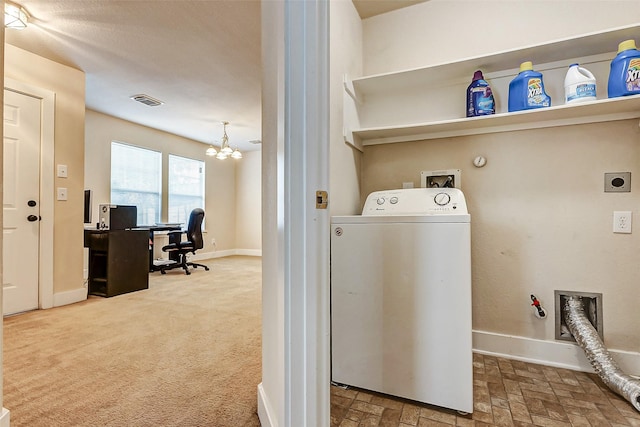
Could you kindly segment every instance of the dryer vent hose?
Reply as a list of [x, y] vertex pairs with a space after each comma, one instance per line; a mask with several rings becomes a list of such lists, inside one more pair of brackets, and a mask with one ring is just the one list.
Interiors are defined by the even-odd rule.
[[581, 347], [595, 371], [609, 388], [629, 401], [637, 411], [640, 411], [640, 380], [632, 377], [622, 372], [605, 347], [596, 330], [586, 316], [580, 296], [568, 296], [563, 310], [568, 329]]

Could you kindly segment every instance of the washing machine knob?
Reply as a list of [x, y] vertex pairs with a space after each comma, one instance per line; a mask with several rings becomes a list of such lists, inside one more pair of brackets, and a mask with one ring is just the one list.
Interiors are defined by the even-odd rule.
[[378, 205], [381, 205], [385, 203], [385, 198], [383, 197], [379, 197], [376, 201]]
[[449, 194], [445, 193], [439, 193], [434, 196], [434, 201], [437, 205], [441, 206], [445, 206], [446, 205], [450, 202], [451, 198]]
[[390, 198], [390, 203], [393, 204], [397, 204], [398, 202], [398, 197], [394, 197], [396, 196]]

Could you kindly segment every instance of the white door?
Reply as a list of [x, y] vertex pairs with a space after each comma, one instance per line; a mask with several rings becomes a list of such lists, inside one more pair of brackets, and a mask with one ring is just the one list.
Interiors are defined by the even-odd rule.
[[38, 308], [39, 282], [40, 189], [39, 189], [41, 114], [41, 100], [6, 89], [4, 95], [3, 204], [3, 315], [12, 314]]

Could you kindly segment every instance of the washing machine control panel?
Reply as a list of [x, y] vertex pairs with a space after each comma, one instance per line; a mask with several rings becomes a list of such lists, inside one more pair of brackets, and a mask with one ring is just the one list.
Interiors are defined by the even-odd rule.
[[374, 192], [368, 196], [363, 209], [362, 215], [408, 215], [467, 214], [466, 202], [463, 194], [459, 189], [453, 188], [416, 188], [410, 189], [387, 190]]

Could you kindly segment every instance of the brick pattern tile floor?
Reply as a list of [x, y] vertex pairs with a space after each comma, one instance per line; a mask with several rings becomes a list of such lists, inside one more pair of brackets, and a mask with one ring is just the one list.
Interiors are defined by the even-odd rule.
[[612, 392], [596, 375], [489, 356], [474, 354], [474, 411], [472, 415], [463, 416], [454, 411], [357, 389], [331, 386], [331, 427], [380, 426], [384, 427], [469, 426], [556, 426], [597, 427], [640, 426], [640, 415], [628, 401]]

